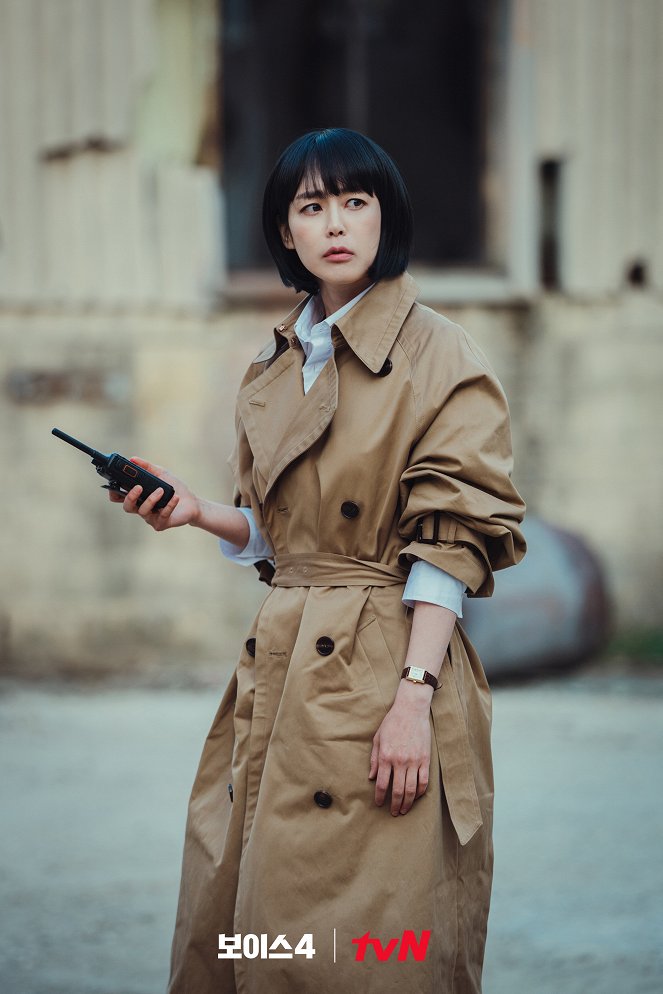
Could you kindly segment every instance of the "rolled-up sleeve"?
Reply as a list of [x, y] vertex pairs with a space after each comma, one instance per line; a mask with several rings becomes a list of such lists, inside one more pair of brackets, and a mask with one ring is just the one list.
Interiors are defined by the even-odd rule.
[[470, 596], [490, 596], [494, 587], [492, 572], [517, 563], [525, 553], [525, 543], [519, 524], [524, 516], [525, 504], [511, 481], [512, 451], [508, 405], [501, 385], [481, 354], [462, 333], [464, 345], [456, 382], [435, 402], [435, 384], [424, 380], [415, 386], [415, 397], [419, 397], [419, 433], [400, 481], [401, 514], [399, 520], [399, 534], [406, 543], [399, 553], [399, 563], [405, 568], [418, 559], [444, 570], [464, 583]]
[[412, 609], [417, 601], [432, 603], [446, 608], [454, 612], [458, 617], [462, 619], [462, 602], [466, 587], [464, 583], [438, 567], [434, 566], [427, 562], [420, 560], [413, 564], [406, 583], [402, 598], [404, 604]]

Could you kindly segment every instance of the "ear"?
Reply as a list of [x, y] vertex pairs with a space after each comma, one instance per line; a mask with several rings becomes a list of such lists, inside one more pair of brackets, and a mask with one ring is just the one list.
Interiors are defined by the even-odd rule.
[[294, 245], [290, 231], [290, 230], [287, 224], [284, 224], [279, 226], [281, 237], [285, 248], [290, 250], [294, 249]]

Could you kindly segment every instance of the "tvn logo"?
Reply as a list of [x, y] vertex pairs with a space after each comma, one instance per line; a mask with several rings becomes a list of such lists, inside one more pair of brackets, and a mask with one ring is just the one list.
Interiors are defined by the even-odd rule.
[[352, 939], [352, 943], [357, 946], [355, 957], [356, 961], [364, 962], [370, 945], [377, 960], [383, 962], [392, 958], [398, 946], [398, 951], [395, 957], [397, 961], [406, 961], [410, 952], [415, 961], [424, 961], [431, 933], [431, 930], [423, 930], [420, 939], [416, 939], [414, 930], [404, 930], [400, 939], [397, 937], [391, 938], [384, 947], [379, 938], [370, 936], [370, 930], [360, 937]]

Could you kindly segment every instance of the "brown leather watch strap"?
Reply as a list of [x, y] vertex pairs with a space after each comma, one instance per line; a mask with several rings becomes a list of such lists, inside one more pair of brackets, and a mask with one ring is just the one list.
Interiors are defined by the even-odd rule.
[[431, 673], [424, 669], [419, 667], [408, 666], [403, 669], [400, 679], [406, 679], [412, 682], [421, 684], [425, 683], [433, 687], [434, 690], [438, 689], [439, 685], [436, 679]]

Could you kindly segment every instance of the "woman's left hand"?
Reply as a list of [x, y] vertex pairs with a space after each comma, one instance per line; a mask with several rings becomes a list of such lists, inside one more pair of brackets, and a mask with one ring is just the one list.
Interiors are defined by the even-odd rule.
[[376, 778], [375, 803], [382, 806], [391, 780], [391, 815], [407, 814], [416, 799], [425, 793], [428, 784], [431, 748], [430, 711], [430, 693], [422, 692], [423, 688], [410, 684], [396, 697], [392, 707], [383, 720], [374, 737], [370, 763], [369, 779]]

